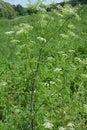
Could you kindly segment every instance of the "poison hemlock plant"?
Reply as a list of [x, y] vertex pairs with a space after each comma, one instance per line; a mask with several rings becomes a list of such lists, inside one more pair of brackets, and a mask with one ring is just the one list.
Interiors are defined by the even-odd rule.
[[[37, 15], [34, 14], [32, 17], [34, 18], [35, 22], [26, 23], [26, 22], [21, 23], [17, 26], [14, 26], [11, 31], [5, 32], [5, 34], [8, 40], [8, 44], [11, 51], [8, 54], [5, 65], [1, 66], [2, 70], [2, 74], [0, 86], [1, 92], [1, 119], [0, 126], [2, 130], [43, 130], [47, 129], [58, 130], [79, 130], [86, 129], [86, 94], [85, 87], [87, 84], [87, 80], [86, 65], [87, 59], [80, 54], [79, 48], [81, 44], [78, 46], [79, 35], [77, 34], [78, 28], [78, 24], [80, 19], [78, 15], [78, 11], [77, 8], [73, 8], [67, 5], [63, 7], [57, 6], [58, 10], [52, 10], [52, 12], [48, 12], [43, 8], [39, 6], [36, 7], [39, 11]], [[1, 63], [4, 64], [4, 62], [2, 59]]]

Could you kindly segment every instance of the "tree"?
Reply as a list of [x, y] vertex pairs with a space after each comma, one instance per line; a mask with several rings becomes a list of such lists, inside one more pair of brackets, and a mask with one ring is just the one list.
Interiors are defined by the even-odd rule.
[[23, 7], [19, 4], [16, 6], [14, 6], [14, 8], [18, 15], [22, 15], [22, 16], [26, 14], [27, 13], [27, 9]]
[[7, 18], [11, 19], [9, 18], [14, 18], [16, 16], [15, 9], [14, 11], [13, 6], [8, 3], [5, 3], [6, 5], [7, 17]]
[[87, 0], [78, 0], [78, 2], [80, 2], [82, 4], [87, 4]]
[[87, 4], [87, 0], [70, 0], [70, 4], [73, 6], [74, 6], [80, 3], [81, 4]]
[[0, 17], [5, 17], [10, 19], [16, 16], [15, 10], [14, 9], [12, 5], [8, 3], [1, 0], [0, 3]]

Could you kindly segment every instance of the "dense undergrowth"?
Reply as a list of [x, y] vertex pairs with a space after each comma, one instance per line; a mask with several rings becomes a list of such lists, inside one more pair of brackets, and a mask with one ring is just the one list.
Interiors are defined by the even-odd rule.
[[85, 6], [81, 6], [73, 8], [68, 6], [62, 9], [60, 6], [60, 11], [54, 10], [51, 12], [47, 12], [43, 9], [39, 9], [38, 14], [34, 14], [30, 16], [19, 17], [12, 20], [1, 19], [0, 22], [0, 99], [0, 130], [43, 130], [47, 129], [58, 130], [86, 130], [87, 128], [87, 75], [87, 15], [86, 13], [87, 7], [85, 4]]

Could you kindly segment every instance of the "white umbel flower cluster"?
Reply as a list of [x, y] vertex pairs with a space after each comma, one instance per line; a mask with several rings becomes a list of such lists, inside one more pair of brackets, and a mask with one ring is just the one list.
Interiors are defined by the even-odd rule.
[[27, 33], [27, 31], [23, 29], [22, 29], [18, 31], [17, 31], [16, 35], [18, 35], [22, 34]]
[[44, 128], [52, 129], [54, 125], [53, 124], [49, 122], [46, 122], [43, 124]]
[[46, 43], [46, 39], [42, 37], [37, 37], [38, 40], [42, 42]]
[[0, 86], [4, 86], [7, 85], [7, 82], [3, 81], [1, 83], [0, 81]]
[[75, 9], [68, 5], [66, 5], [63, 9], [62, 7], [62, 12], [66, 15], [75, 15], [76, 13], [76, 9]]
[[71, 29], [75, 29], [75, 26], [72, 24], [68, 24], [68, 28]]
[[9, 35], [14, 34], [14, 31], [8, 31], [10, 32], [5, 32], [6, 35]]
[[12, 42], [10, 43], [20, 43], [20, 41], [15, 39], [10, 41]]
[[33, 26], [30, 25], [25, 23], [21, 23], [19, 26], [19, 29], [16, 33], [16, 35], [26, 34], [30, 32], [29, 31], [33, 29]]
[[70, 121], [67, 125], [67, 126], [72, 127], [75, 125], [71, 122]]
[[32, 28], [34, 27], [26, 23], [21, 23], [20, 26], [21, 27], [25, 29], [25, 30], [29, 30], [27, 29], [31, 30], [34, 29]]
[[55, 68], [54, 71], [56, 73], [60, 72], [62, 69], [60, 68]]
[[58, 130], [66, 130], [66, 128], [65, 128], [61, 126], [61, 128], [60, 126]]
[[68, 35], [64, 34], [60, 34], [60, 36], [64, 39], [68, 39], [70, 37]]

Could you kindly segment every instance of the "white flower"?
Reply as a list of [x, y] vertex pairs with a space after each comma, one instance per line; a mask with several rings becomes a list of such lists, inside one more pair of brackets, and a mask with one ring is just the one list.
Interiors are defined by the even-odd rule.
[[41, 6], [37, 6], [37, 10], [43, 12], [43, 13], [46, 12], [46, 9], [44, 8], [39, 7]]
[[83, 61], [78, 57], [77, 57], [74, 59], [80, 63]]
[[20, 43], [20, 41], [15, 39], [10, 42], [14, 43]]
[[62, 54], [62, 56], [67, 57], [69, 56], [66, 54]]
[[10, 32], [5, 32], [6, 35], [10, 35], [14, 33], [14, 31], [8, 31]]
[[16, 33], [17, 35], [24, 34], [25, 33], [26, 35], [29, 31], [30, 30], [34, 29], [33, 28], [33, 26], [28, 25], [30, 24], [21, 23], [19, 26], [20, 31], [19, 29]]
[[54, 125], [53, 124], [49, 122], [45, 122], [43, 125], [45, 128], [52, 129]]
[[61, 17], [63, 17], [63, 15], [58, 12], [55, 14]]
[[72, 127], [75, 125], [71, 122], [70, 121], [67, 125], [67, 126]]
[[73, 32], [69, 30], [68, 32], [69, 34], [70, 35], [74, 37], [76, 37], [76, 34]]
[[55, 73], [56, 71], [56, 73], [61, 71], [63, 69], [59, 68], [55, 68], [54, 71]]
[[75, 15], [76, 13], [76, 12], [75, 8], [71, 8], [71, 6], [67, 5], [63, 8], [62, 9], [63, 13], [66, 15]]
[[54, 81], [50, 81], [50, 83], [51, 85], [55, 85], [55, 82]]
[[61, 128], [60, 126], [58, 130], [66, 130], [66, 128], [65, 128], [61, 126]]
[[20, 109], [15, 109], [15, 113], [20, 113]]
[[0, 82], [0, 86], [4, 86], [7, 85], [7, 82], [3, 81], [4, 82]]
[[61, 37], [65, 39], [68, 39], [70, 37], [68, 35], [64, 34], [60, 34]]
[[49, 87], [49, 83], [45, 82], [46, 83], [42, 83], [44, 86]]
[[22, 29], [18, 31], [15, 33], [18, 35], [25, 33], [23, 32], [26, 32]]
[[34, 27], [26, 23], [21, 23], [19, 26], [26, 30], [32, 30], [33, 28]]
[[46, 43], [46, 39], [42, 37], [37, 37], [38, 40], [42, 42]]
[[66, 115], [66, 111], [63, 111], [64, 115]]
[[64, 54], [64, 52], [62, 51], [57, 52], [60, 54]]
[[75, 29], [75, 26], [73, 24], [69, 24], [68, 27], [68, 28], [73, 29]]
[[74, 53], [76, 51], [74, 50], [69, 50], [70, 53]]
[[54, 58], [50, 56], [50, 57], [47, 58], [48, 61], [53, 61], [54, 59]]
[[46, 82], [42, 83], [44, 86], [49, 87], [50, 85], [54, 85], [57, 84], [53, 81], [48, 81], [50, 82]]

